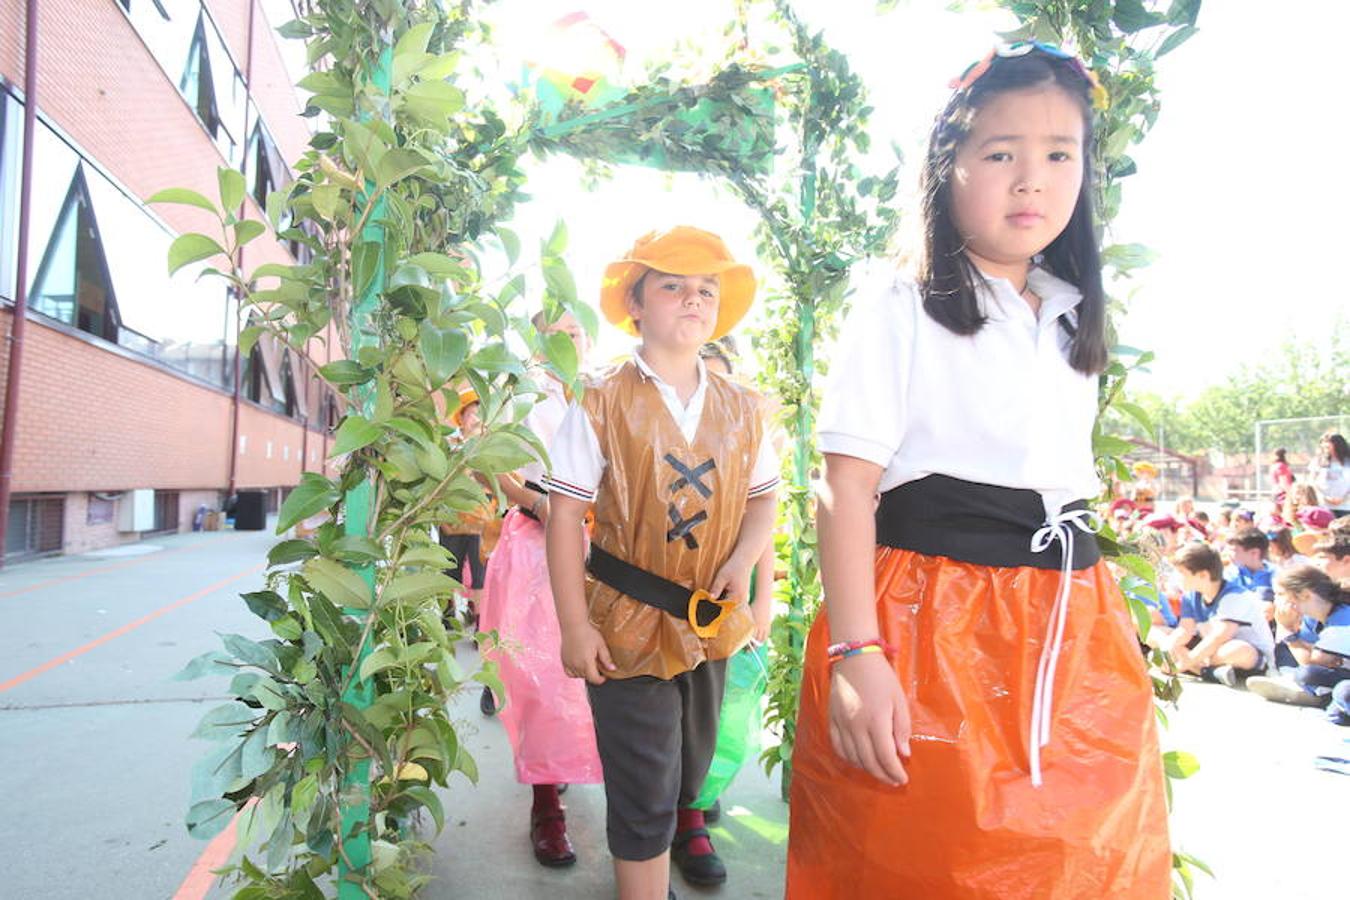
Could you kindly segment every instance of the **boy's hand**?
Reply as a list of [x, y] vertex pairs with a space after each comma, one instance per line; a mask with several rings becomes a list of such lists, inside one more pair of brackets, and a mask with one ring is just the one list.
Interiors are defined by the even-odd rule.
[[570, 677], [584, 678], [588, 683], [599, 685], [607, 681], [605, 673], [616, 669], [603, 635], [588, 621], [580, 625], [564, 630], [562, 634], [561, 656], [564, 672]]
[[830, 739], [835, 752], [848, 763], [861, 768], [880, 781], [893, 786], [903, 785], [909, 780], [903, 764], [910, 754], [911, 724], [907, 701], [894, 671], [881, 654], [864, 654], [835, 662], [832, 667], [829, 706]]
[[749, 595], [750, 577], [753, 563], [743, 563], [733, 554], [715, 575], [707, 592], [714, 598], [732, 598], [747, 599]]

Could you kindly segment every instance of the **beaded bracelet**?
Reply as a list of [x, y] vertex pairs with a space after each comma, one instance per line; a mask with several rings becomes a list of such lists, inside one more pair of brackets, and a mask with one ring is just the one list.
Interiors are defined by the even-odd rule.
[[853, 656], [871, 653], [879, 653], [883, 652], [883, 648], [878, 644], [869, 644], [869, 645], [847, 650], [837, 655], [829, 656], [829, 662], [832, 664]]
[[827, 656], [833, 658], [841, 655], [848, 651], [858, 650], [865, 647], [872, 646], [884, 649], [884, 645], [880, 637], [871, 639], [839, 642], [827, 646]]

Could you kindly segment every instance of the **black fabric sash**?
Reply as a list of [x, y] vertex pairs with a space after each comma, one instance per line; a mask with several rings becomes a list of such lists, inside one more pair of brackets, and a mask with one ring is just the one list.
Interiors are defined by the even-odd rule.
[[[883, 493], [876, 514], [877, 544], [989, 567], [1030, 567], [1055, 570], [1061, 569], [1063, 547], [1058, 541], [1039, 554], [1031, 551], [1032, 536], [1046, 523], [1046, 511], [1040, 494], [1036, 491], [974, 483], [942, 475], [930, 475]], [[1093, 566], [1101, 557], [1095, 536], [1074, 528], [1072, 569], [1079, 570]], [[1087, 509], [1087, 502], [1080, 500], [1067, 505], [1064, 510]]]

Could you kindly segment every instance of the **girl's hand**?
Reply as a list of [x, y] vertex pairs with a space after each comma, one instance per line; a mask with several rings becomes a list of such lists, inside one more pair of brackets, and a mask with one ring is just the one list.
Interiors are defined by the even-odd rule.
[[1275, 603], [1275, 621], [1289, 632], [1296, 633], [1300, 630], [1302, 617], [1297, 604], [1283, 595], [1277, 595]]
[[896, 787], [907, 783], [908, 776], [903, 764], [910, 756], [911, 723], [907, 702], [894, 671], [882, 654], [862, 654], [833, 663], [829, 704], [830, 739], [835, 752], [849, 764], [861, 768], [880, 781]]
[[595, 686], [606, 682], [606, 673], [616, 669], [603, 636], [597, 628], [588, 621], [580, 625], [562, 631], [561, 654], [563, 670], [569, 677], [582, 678]]

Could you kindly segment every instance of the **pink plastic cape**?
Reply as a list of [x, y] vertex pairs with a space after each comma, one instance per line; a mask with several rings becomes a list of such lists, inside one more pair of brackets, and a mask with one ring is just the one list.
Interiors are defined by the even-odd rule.
[[560, 659], [560, 631], [548, 578], [543, 526], [514, 509], [507, 514], [498, 543], [488, 563], [480, 611], [480, 631], [497, 630], [501, 644], [485, 655], [497, 661], [507, 695], [499, 716], [511, 742], [518, 781], [525, 784], [574, 783], [601, 783], [602, 773], [584, 681], [565, 676]]

